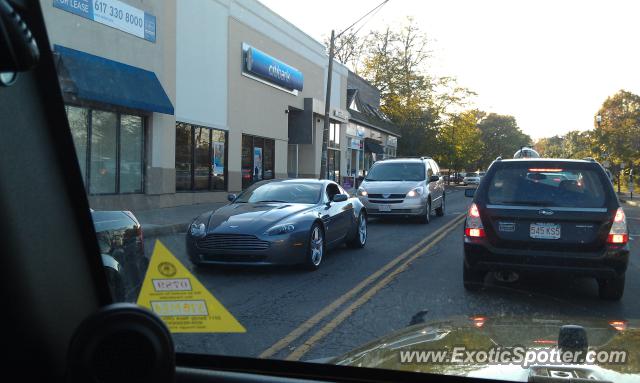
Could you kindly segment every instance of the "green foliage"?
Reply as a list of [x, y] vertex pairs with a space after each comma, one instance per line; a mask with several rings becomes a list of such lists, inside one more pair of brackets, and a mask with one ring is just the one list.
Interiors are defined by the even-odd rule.
[[617, 164], [621, 162], [638, 165], [640, 164], [640, 96], [634, 94], [623, 90], [621, 90], [614, 95], [607, 98], [598, 112], [602, 119], [600, 124], [595, 123], [595, 129], [593, 135], [596, 144], [594, 148], [595, 153], [598, 158], [608, 158], [612, 162]]
[[478, 126], [481, 133], [481, 140], [484, 145], [478, 168], [486, 168], [496, 157], [501, 156], [504, 158], [511, 158], [515, 152], [524, 146], [532, 146], [532, 141], [531, 137], [523, 133], [518, 126], [515, 117], [507, 115], [502, 115], [491, 113], [479, 122]]

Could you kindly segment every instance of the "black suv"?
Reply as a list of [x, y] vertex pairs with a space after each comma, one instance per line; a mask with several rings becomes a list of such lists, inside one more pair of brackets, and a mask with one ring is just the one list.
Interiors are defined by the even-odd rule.
[[498, 160], [493, 163], [477, 189], [466, 189], [465, 195], [474, 198], [465, 222], [463, 279], [466, 290], [477, 290], [482, 287], [485, 274], [492, 271], [561, 273], [570, 275], [595, 277], [598, 281], [600, 298], [618, 301], [623, 295], [629, 250], [626, 219], [612, 185], [601, 165], [593, 160], [539, 159]]

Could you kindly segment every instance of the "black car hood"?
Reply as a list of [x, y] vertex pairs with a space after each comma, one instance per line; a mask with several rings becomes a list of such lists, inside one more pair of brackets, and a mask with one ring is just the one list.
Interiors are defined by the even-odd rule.
[[223, 207], [213, 212], [210, 218], [208, 228], [208, 233], [226, 233], [261, 234], [274, 225], [281, 223], [296, 223], [294, 222], [285, 222], [287, 218], [291, 218], [293, 215], [310, 210], [315, 206], [306, 204], [272, 203], [234, 203]]
[[329, 363], [341, 365], [399, 370], [522, 381], [527, 381], [529, 370], [519, 365], [508, 365], [432, 363], [401, 363], [399, 355], [401, 351], [450, 349], [464, 345], [468, 349], [481, 350], [496, 346], [512, 347], [516, 346], [546, 348], [556, 347], [553, 341], [557, 339], [560, 326], [567, 324], [581, 325], [586, 330], [590, 349], [601, 350], [627, 350], [629, 358], [626, 363], [615, 365], [581, 365], [602, 378], [613, 381], [637, 380], [640, 373], [640, 330], [638, 321], [624, 321], [626, 328], [621, 331], [614, 329], [607, 319], [545, 319], [506, 317], [496, 318], [486, 317], [480, 325], [470, 317], [456, 317], [448, 320], [414, 325], [388, 335], [339, 357], [331, 359]]

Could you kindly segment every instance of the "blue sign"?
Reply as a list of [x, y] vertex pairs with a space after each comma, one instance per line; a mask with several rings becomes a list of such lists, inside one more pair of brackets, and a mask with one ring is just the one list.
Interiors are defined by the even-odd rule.
[[303, 74], [298, 70], [272, 57], [261, 51], [246, 44], [243, 44], [243, 49], [244, 63], [243, 70], [247, 73], [258, 77], [273, 84], [291, 91], [301, 91], [303, 88]]
[[156, 17], [137, 8], [131, 6], [118, 0], [53, 0], [53, 6], [60, 9], [139, 37], [151, 42], [156, 42]]

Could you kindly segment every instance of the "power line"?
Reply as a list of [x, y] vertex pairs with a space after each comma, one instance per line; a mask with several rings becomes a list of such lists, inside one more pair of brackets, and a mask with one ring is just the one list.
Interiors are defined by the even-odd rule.
[[361, 21], [368, 16], [374, 12], [377, 12], [382, 6], [386, 4], [389, 0], [384, 0], [384, 1], [374, 8], [361, 17], [356, 21], [344, 30], [336, 35], [335, 38], [337, 38], [352, 28]]

